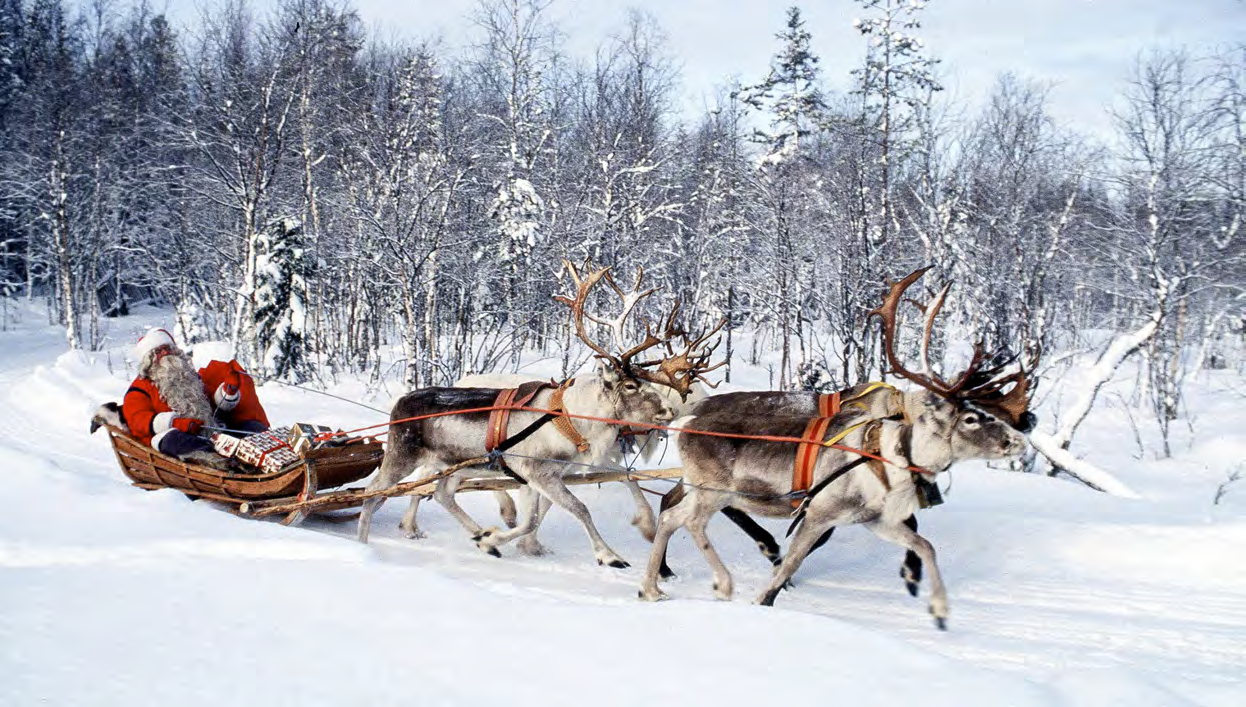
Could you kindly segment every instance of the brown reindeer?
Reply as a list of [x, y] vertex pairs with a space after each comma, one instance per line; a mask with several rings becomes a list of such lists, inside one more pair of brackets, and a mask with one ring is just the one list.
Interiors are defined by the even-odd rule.
[[[677, 306], [658, 335], [647, 326], [644, 341], [619, 354], [598, 345], [588, 334], [586, 320], [610, 325], [621, 342], [624, 322], [636, 304], [655, 290], [639, 291], [640, 276], [632, 293], [622, 293], [605, 267], [582, 276], [571, 263], [563, 261], [576, 285], [575, 296], [556, 298], [570, 307], [577, 334], [600, 358], [596, 375], [581, 377], [556, 389], [540, 391], [526, 406], [546, 410], [558, 408], [576, 415], [664, 424], [673, 418], [673, 411], [654, 387], [658, 383], [684, 394], [711, 369], [709, 359], [714, 347], [704, 345], [711, 333], [691, 338], [673, 324]], [[499, 546], [528, 535], [520, 550], [539, 555], [543, 550], [531, 535], [551, 503], [563, 507], [580, 521], [589, 537], [597, 563], [624, 568], [628, 564], [603, 541], [586, 506], [570, 492], [562, 480], [568, 462], [593, 465], [610, 452], [618, 430], [610, 423], [575, 418], [569, 423], [544, 424], [512, 448], [504, 461], [510, 472], [526, 483], [520, 490], [521, 518], [516, 527], [505, 530], [482, 527], [458, 505], [453, 494], [461, 481], [457, 474], [438, 481], [433, 497], [461, 522], [481, 549], [497, 557]], [[368, 490], [390, 488], [415, 470], [425, 477], [484, 453], [490, 418], [489, 412], [456, 414], [413, 421], [408, 418], [494, 406], [502, 390], [495, 388], [428, 388], [407, 393], [394, 407], [385, 457]], [[623, 314], [608, 321], [584, 311], [592, 288], [604, 280], [623, 298]], [[366, 543], [372, 515], [383, 499], [377, 498], [365, 503], [360, 516], [359, 539]], [[526, 429], [543, 415], [515, 409], [509, 416], [513, 430]], [[414, 502], [403, 523], [408, 535], [419, 537]], [[637, 356], [658, 346], [665, 346], [668, 355], [649, 361], [637, 361]], [[671, 340], [679, 336], [687, 346], [676, 355]]]
[[[985, 358], [979, 345], [968, 368], [950, 383], [932, 373], [917, 374], [903, 367], [894, 353], [896, 313], [903, 292], [925, 272], [924, 268], [893, 284], [882, 305], [871, 313], [883, 319], [884, 348], [895, 373], [918, 385], [922, 390], [906, 394], [903, 419], [874, 419], [864, 410], [846, 410], [835, 416], [811, 445], [839, 437], [838, 448], [823, 448], [810, 471], [812, 477], [798, 512], [798, 525], [787, 555], [777, 567], [757, 602], [769, 606], [817, 542], [832, 527], [861, 523], [881, 538], [898, 544], [917, 554], [929, 570], [931, 585], [930, 610], [940, 628], [945, 628], [948, 609], [946, 592], [931, 544], [903, 523], [919, 507], [914, 474], [937, 475], [959, 460], [1008, 458], [1021, 454], [1026, 441], [1012, 423], [1028, 412], [1024, 373], [981, 379]], [[713, 514], [727, 507], [778, 518], [792, 514], [794, 444], [785, 442], [700, 435], [702, 431], [735, 435], [801, 438], [812, 428], [808, 417], [758, 417], [750, 409], [730, 408], [684, 420], [677, 439], [685, 467], [686, 498], [661, 513], [657, 535], [639, 594], [643, 599], [656, 600], [666, 597], [658, 587], [659, 569], [672, 533], [686, 526], [714, 571], [714, 592], [719, 599], [729, 599], [734, 591], [731, 576], [710, 542], [705, 528]], [[928, 307], [923, 352], [927, 350], [931, 328], [948, 290], [946, 285]], [[881, 458], [872, 461], [859, 451]]]

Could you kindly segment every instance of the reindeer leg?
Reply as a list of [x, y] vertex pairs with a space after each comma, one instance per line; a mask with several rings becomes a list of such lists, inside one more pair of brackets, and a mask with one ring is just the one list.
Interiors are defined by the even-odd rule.
[[545, 496], [553, 503], [563, 508], [573, 515], [582, 525], [591, 542], [598, 564], [618, 568], [624, 568], [631, 566], [607, 545], [596, 528], [586, 505], [570, 492], [557, 473], [542, 470], [533, 473], [526, 479], [535, 490]]
[[868, 529], [881, 539], [903, 546], [917, 555], [929, 570], [931, 590], [930, 612], [935, 618], [936, 626], [941, 630], [946, 630], [947, 618], [949, 609], [945, 587], [936, 560], [934, 548], [928, 541], [905, 524], [887, 525], [877, 520], [865, 524]]
[[[666, 564], [666, 557], [670, 539], [675, 531], [687, 524], [694, 510], [695, 500], [687, 501], [684, 497], [683, 484], [674, 487], [662, 500], [663, 509], [658, 518], [657, 528], [646, 570], [638, 595], [642, 600], [655, 601], [664, 599], [668, 596], [658, 588], [659, 576], [668, 577], [669, 568]], [[668, 504], [668, 499], [677, 493], [678, 497]]]
[[499, 511], [503, 521], [509, 528], [514, 528], [517, 524], [517, 511], [515, 503], [507, 491], [499, 490], [495, 490], [494, 496], [499, 506]]
[[530, 513], [534, 513], [536, 517], [531, 531], [521, 536], [517, 543], [518, 551], [531, 556], [540, 556], [548, 554], [549, 550], [539, 542], [537, 534], [545, 516], [552, 505], [549, 499], [534, 491], [529, 491], [530, 503]]
[[418, 528], [417, 517], [418, 510], [422, 496], [418, 495], [414, 495], [410, 497], [408, 509], [400, 522], [399, 527], [403, 532], [404, 536], [409, 539], [423, 539], [427, 535]]
[[732, 598], [733, 590], [733, 582], [729, 571], [709, 539], [706, 530], [709, 521], [713, 514], [713, 510], [706, 514], [702, 508], [692, 513], [687, 525], [689, 532], [713, 570], [714, 576], [713, 588], [715, 596], [718, 600], [728, 601]]
[[656, 529], [656, 521], [654, 513], [645, 496], [643, 491], [637, 482], [629, 479], [624, 482], [633, 497], [636, 507], [636, 512], [631, 521], [645, 539], [650, 542], [654, 540]]
[[476, 542], [479, 547], [495, 557], [500, 557], [500, 553], [492, 547], [487, 548], [480, 545], [479, 538], [486, 532], [457, 502], [455, 494], [460, 483], [459, 475], [455, 474], [438, 481], [433, 496], [468, 532]]
[[733, 507], [728, 507], [721, 510], [723, 514], [755, 541], [760, 551], [772, 565], [777, 566], [782, 560], [781, 550], [774, 536], [746, 513]]
[[835, 527], [848, 512], [815, 512], [811, 509], [797, 530], [788, 549], [788, 552], [774, 572], [769, 583], [757, 601], [761, 605], [772, 606], [777, 595], [789, 582], [791, 578], [809, 554], [823, 537], [827, 536], [827, 531]]
[[[904, 561], [901, 567], [900, 574], [911, 596], [916, 597], [919, 591], [919, 584], [922, 578], [922, 559], [912, 550], [907, 550]], [[915, 532], [919, 529], [915, 515], [911, 515], [902, 522], [906, 527]]]
[[[387, 453], [383, 458], [382, 463], [375, 476], [365, 487], [365, 491], [377, 491], [391, 488], [407, 475], [414, 465], [408, 455], [403, 454], [396, 448], [393, 453]], [[366, 500], [361, 508], [357, 534], [358, 541], [366, 544], [369, 540], [371, 519], [373, 514], [385, 501], [385, 497], [377, 497]]]
[[[518, 524], [513, 528], [502, 530], [491, 528], [482, 531], [473, 538], [479, 548], [496, 557], [500, 557], [499, 547], [520, 538], [520, 551], [532, 555], [540, 555], [548, 551], [536, 540], [535, 533], [544, 514], [541, 508], [543, 500], [537, 491], [529, 484], [520, 489], [520, 511]], [[544, 502], [547, 509], [549, 502]]]
[[[681, 480], [662, 496], [660, 503], [660, 509], [663, 513], [679, 504], [686, 497], [686, 490], [682, 480]], [[667, 563], [666, 549], [664, 546], [661, 554], [659, 572], [661, 578], [666, 579], [675, 577], [676, 575]]]

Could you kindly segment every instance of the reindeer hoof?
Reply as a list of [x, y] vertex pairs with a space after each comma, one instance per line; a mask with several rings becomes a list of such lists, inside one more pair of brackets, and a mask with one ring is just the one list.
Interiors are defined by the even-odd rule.
[[413, 530], [409, 529], [404, 529], [403, 534], [405, 538], [410, 539], [424, 539], [428, 536], [423, 531], [416, 529]]
[[920, 570], [915, 571], [906, 564], [901, 566], [900, 575], [904, 582], [907, 589], [911, 596], [917, 597], [919, 592], [919, 583], [921, 579]]
[[677, 577], [677, 573], [674, 573], [672, 569], [665, 565], [664, 565], [659, 568], [659, 574], [662, 579], [671, 579]]
[[599, 559], [598, 562], [599, 565], [606, 565], [616, 569], [622, 569], [630, 567], [630, 563], [618, 558], [611, 560], [607, 563]]
[[659, 590], [647, 590], [643, 589], [638, 592], [638, 598], [645, 601], [655, 602], [669, 599], [669, 596]]
[[485, 552], [491, 556], [496, 558], [500, 558], [501, 554], [499, 550], [494, 546], [488, 545], [481, 543], [477, 543], [477, 547]]
[[769, 590], [758, 600], [757, 604], [764, 606], [773, 606], [774, 602], [780, 590]]
[[935, 624], [938, 630], [943, 631], [947, 631], [947, 622], [946, 618], [942, 617], [935, 617]]

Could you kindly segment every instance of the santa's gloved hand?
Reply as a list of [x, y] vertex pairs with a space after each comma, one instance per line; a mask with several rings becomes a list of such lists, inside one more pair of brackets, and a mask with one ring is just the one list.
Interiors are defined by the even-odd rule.
[[203, 429], [203, 421], [197, 418], [181, 417], [177, 417], [172, 420], [171, 426], [176, 429], [189, 434], [196, 434]]
[[231, 411], [237, 406], [240, 401], [240, 391], [237, 386], [226, 383], [221, 383], [214, 393], [213, 398], [218, 410]]

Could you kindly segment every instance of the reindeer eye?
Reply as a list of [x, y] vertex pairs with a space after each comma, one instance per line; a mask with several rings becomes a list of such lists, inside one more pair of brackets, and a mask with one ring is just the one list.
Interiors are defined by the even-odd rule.
[[634, 391], [639, 389], [639, 384], [636, 382], [631, 380], [627, 380], [622, 383], [625, 390]]
[[970, 411], [963, 414], [962, 419], [962, 424], [972, 425], [976, 425], [980, 423], [982, 418], [978, 413]]

